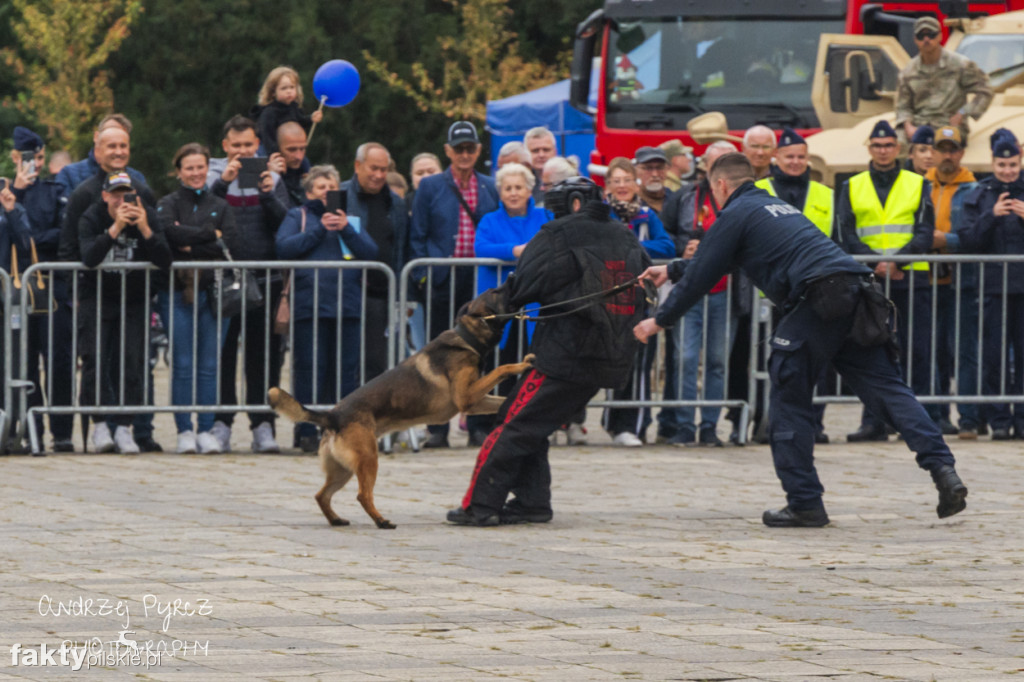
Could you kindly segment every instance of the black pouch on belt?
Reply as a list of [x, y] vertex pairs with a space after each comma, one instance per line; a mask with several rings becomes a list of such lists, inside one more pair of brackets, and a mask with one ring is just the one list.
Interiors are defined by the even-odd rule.
[[880, 346], [894, 341], [895, 309], [892, 303], [885, 295], [882, 286], [874, 280], [864, 280], [861, 285], [861, 292], [860, 301], [855, 312], [850, 337], [855, 343], [864, 346]]
[[852, 316], [862, 297], [861, 290], [862, 277], [849, 273], [836, 273], [816, 279], [808, 284], [805, 295], [806, 300], [817, 316], [826, 321]]

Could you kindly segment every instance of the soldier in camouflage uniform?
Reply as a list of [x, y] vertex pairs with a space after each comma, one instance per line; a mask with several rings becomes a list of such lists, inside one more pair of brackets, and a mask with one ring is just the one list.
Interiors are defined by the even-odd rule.
[[[896, 102], [896, 125], [903, 143], [912, 138], [918, 126], [927, 125], [937, 128], [947, 125], [960, 128], [963, 141], [968, 137], [967, 117], [979, 118], [988, 108], [994, 96], [986, 74], [972, 61], [956, 53], [947, 50], [941, 46], [941, 30], [938, 20], [933, 17], [921, 17], [914, 23], [915, 41], [920, 53], [900, 72]], [[971, 101], [967, 102], [968, 95], [974, 95]]]

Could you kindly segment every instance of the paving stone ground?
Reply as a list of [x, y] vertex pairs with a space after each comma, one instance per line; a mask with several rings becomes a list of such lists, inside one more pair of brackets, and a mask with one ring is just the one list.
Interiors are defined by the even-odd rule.
[[[760, 524], [761, 511], [783, 503], [767, 447], [616, 449], [592, 427], [592, 446], [552, 449], [555, 518], [549, 525], [470, 529], [446, 526], [442, 516], [461, 499], [476, 453], [466, 448], [384, 456], [376, 492], [377, 505], [399, 528], [379, 531], [357, 505], [354, 485], [335, 496], [335, 507], [352, 526], [328, 527], [311, 497], [323, 481], [315, 458], [296, 454], [2, 457], [3, 491], [0, 513], [0, 680], [539, 680], [969, 680], [1024, 679], [1024, 443], [952, 442], [970, 492], [968, 510], [946, 521], [935, 518], [935, 488], [902, 443], [823, 446], [817, 453], [832, 525], [822, 530], [770, 529]], [[28, 650], [63, 642], [94, 642], [79, 671], [59, 664], [31, 667]], [[830, 408], [834, 437], [855, 421], [853, 408]], [[160, 646], [179, 648], [172, 657], [152, 654]], [[114, 640], [135, 641], [139, 654]]]

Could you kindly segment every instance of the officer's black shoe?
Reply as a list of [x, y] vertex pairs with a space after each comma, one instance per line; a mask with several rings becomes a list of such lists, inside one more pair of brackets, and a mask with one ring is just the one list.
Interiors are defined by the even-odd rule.
[[482, 516], [478, 516], [461, 507], [447, 511], [446, 519], [449, 523], [462, 526], [490, 527], [499, 525], [500, 521], [499, 515], [493, 514]]
[[935, 422], [939, 427], [943, 435], [955, 435], [959, 433], [957, 427], [953, 425], [949, 419], [945, 418], [941, 418]]
[[527, 523], [548, 523], [553, 517], [553, 512], [548, 509], [530, 509], [523, 506], [516, 498], [506, 503], [503, 507], [499, 515], [501, 524], [506, 525], [511, 525]]
[[939, 494], [939, 502], [936, 509], [939, 518], [945, 518], [956, 514], [966, 509], [966, 499], [968, 492], [967, 488], [958, 475], [952, 465], [943, 465], [932, 470], [931, 474]]
[[829, 444], [830, 440], [828, 434], [823, 431], [818, 431], [820, 432], [816, 432], [814, 440], [815, 444]]
[[740, 440], [740, 432], [738, 428], [734, 428], [730, 434], [729, 438], [729, 442], [734, 445], [738, 446], [742, 444]]
[[65, 439], [54, 439], [53, 444], [53, 452], [58, 453], [73, 453], [75, 448], [73, 441], [69, 438]]
[[305, 453], [313, 453], [318, 451], [319, 449], [321, 439], [317, 436], [302, 436], [298, 438], [298, 448]]
[[1011, 440], [1012, 436], [1011, 437], [1010, 429], [1006, 428], [992, 428], [992, 441], [1000, 441]]
[[822, 527], [830, 523], [829, 519], [824, 509], [800, 511], [791, 509], [787, 506], [777, 511], [768, 510], [763, 513], [762, 520], [765, 526], [774, 527]]
[[862, 424], [858, 430], [852, 433], [847, 435], [847, 442], [875, 442], [873, 441], [883, 442], [888, 440], [888, 436], [885, 427], [879, 427], [875, 425]]
[[470, 432], [467, 447], [481, 447], [484, 443], [489, 435], [489, 431], [482, 429], [476, 429]]
[[150, 436], [145, 436], [143, 437], [134, 439], [136, 444], [139, 448], [139, 451], [143, 453], [162, 453], [164, 448]]
[[423, 448], [450, 448], [449, 444], [447, 434], [441, 433], [431, 433], [427, 440], [422, 445]]

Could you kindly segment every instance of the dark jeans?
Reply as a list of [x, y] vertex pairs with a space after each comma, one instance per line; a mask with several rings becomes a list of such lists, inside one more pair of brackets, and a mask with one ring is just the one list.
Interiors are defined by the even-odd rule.
[[[359, 387], [360, 342], [360, 319], [342, 319], [340, 343], [338, 333], [338, 320], [333, 318], [318, 318], [314, 333], [314, 319], [296, 320], [293, 326], [293, 394], [298, 401], [306, 405], [316, 404], [332, 405]], [[316, 436], [317, 430], [313, 423], [301, 422], [296, 425], [297, 437]], [[338, 364], [340, 354], [340, 393], [338, 378]], [[314, 337], [317, 345], [314, 350]]]
[[[984, 395], [1020, 395], [1024, 390], [1024, 312], [1024, 294], [1010, 294], [1004, 297], [1000, 295], [986, 295], [984, 299], [984, 328], [982, 360], [982, 391]], [[984, 405], [982, 414], [993, 429], [1013, 429], [1018, 437], [1024, 437], [1024, 404], [1002, 402]], [[1005, 318], [1003, 310], [1005, 301]]]
[[[72, 344], [72, 311], [62, 283], [58, 281], [54, 295], [58, 308], [50, 315], [28, 316], [28, 346], [26, 379], [33, 382], [37, 389], [28, 395], [28, 407], [43, 406], [45, 397], [49, 406], [70, 406], [72, 402], [72, 389], [75, 368]], [[49, 420], [51, 433], [56, 440], [71, 440], [73, 427], [73, 414], [61, 415], [50, 415]], [[43, 422], [41, 414], [37, 419], [36, 429], [41, 439], [43, 432]], [[40, 383], [39, 363], [43, 364], [46, 380]]]
[[[105, 302], [98, 314], [95, 299], [81, 301], [79, 350], [83, 361], [81, 405], [123, 406], [145, 405], [144, 379], [147, 369], [148, 349], [142, 341], [150, 322], [144, 303], [127, 303], [123, 312], [117, 303]], [[136, 413], [103, 416], [93, 415], [93, 422], [103, 420], [115, 427], [131, 425]], [[97, 384], [99, 388], [99, 400], [97, 404]]]
[[[979, 379], [978, 337], [979, 331], [979, 311], [980, 299], [977, 287], [963, 287], [960, 291], [959, 339], [957, 381], [957, 395], [962, 396], [978, 395]], [[978, 403], [957, 403], [957, 409], [960, 417], [959, 424], [961, 429], [977, 429], [981, 426], [980, 407]]]
[[[244, 354], [245, 404], [250, 405], [266, 404], [268, 387], [279, 385], [282, 362], [282, 338], [266, 326], [272, 323], [283, 282], [272, 282], [269, 300], [271, 304], [270, 322], [266, 322], [267, 304], [246, 313], [246, 324], [243, 330], [241, 315], [221, 322], [227, 325], [226, 337], [222, 348], [220, 373], [221, 383], [220, 404], [239, 404], [236, 382], [240, 345], [238, 341], [242, 340], [241, 349]], [[275, 424], [275, 413], [270, 409], [249, 411], [250, 428], [254, 429], [263, 423]], [[216, 418], [230, 426], [233, 422], [235, 413], [221, 411]]]
[[388, 368], [388, 342], [394, 331], [388, 328], [388, 314], [389, 301], [385, 298], [377, 298], [368, 295], [365, 300], [363, 315], [366, 343], [362, 345], [365, 358], [365, 369], [364, 374], [360, 379], [360, 383], [365, 383], [385, 372]]

